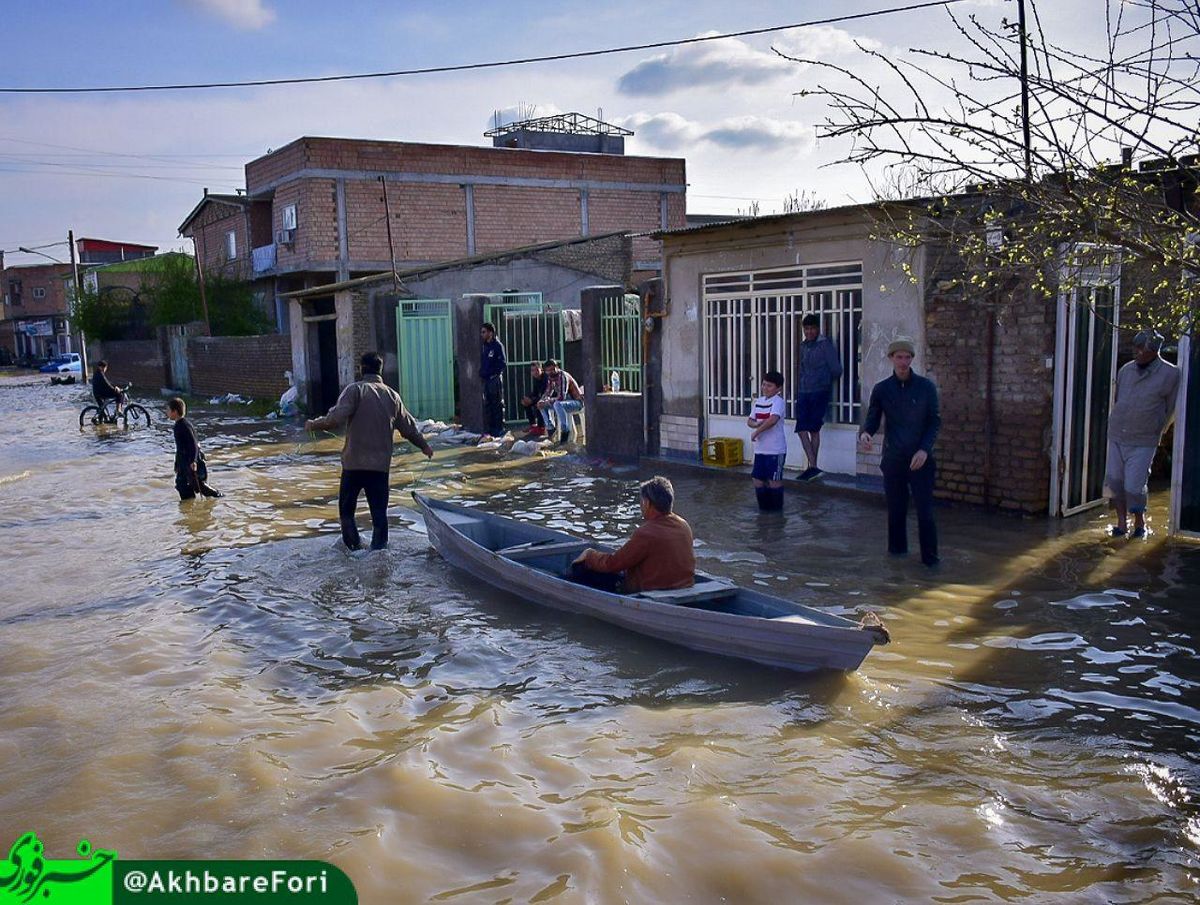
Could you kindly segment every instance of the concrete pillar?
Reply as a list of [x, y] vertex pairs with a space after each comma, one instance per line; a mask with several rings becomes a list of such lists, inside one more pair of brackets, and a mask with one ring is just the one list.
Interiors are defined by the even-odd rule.
[[481, 344], [480, 329], [483, 322], [484, 298], [479, 296], [465, 296], [453, 300], [453, 341], [458, 389], [458, 409], [462, 425], [469, 430], [482, 433], [484, 427], [482, 393], [482, 385], [479, 374]]

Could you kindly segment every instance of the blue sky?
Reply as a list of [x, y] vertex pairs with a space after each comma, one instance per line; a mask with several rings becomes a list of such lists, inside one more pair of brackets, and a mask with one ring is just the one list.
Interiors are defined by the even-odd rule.
[[[821, 112], [792, 97], [813, 74], [772, 54], [771, 46], [852, 62], [856, 39], [891, 54], [949, 32], [946, 13], [928, 10], [833, 27], [806, 29], [757, 38], [532, 66], [331, 85], [117, 95], [0, 96], [0, 250], [55, 241], [73, 227], [78, 234], [181, 247], [175, 230], [205, 188], [227, 192], [242, 184], [243, 162], [304, 134], [481, 144], [493, 110], [536, 104], [539, 113], [576, 110], [627, 125], [638, 133], [627, 145], [627, 153], [687, 157], [690, 212], [731, 214], [757, 200], [763, 213], [779, 209], [785, 195], [801, 189], [833, 205], [870, 198], [868, 183], [855, 168], [821, 168], [846, 150], [816, 143], [814, 129]], [[331, 3], [306, 0], [135, 0], [116, 5], [75, 2], [9, 4], [5, 14], [5, 63], [0, 87], [47, 87], [255, 79], [409, 68], [534, 56], [769, 26], [899, 5], [900, 0], [690, 2], [461, 2]], [[1044, 4], [1047, 26], [1075, 33], [1090, 26], [1079, 14], [1100, 0], [1058, 0]], [[956, 9], [994, 21], [1016, 15], [1012, 0], [968, 0]], [[10, 264], [32, 260], [9, 253]]]

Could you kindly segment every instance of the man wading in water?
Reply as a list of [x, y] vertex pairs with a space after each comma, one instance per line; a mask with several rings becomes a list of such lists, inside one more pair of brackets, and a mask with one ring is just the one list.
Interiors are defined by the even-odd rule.
[[381, 376], [383, 360], [376, 352], [363, 354], [361, 361], [362, 379], [346, 388], [326, 415], [306, 422], [306, 430], [329, 430], [348, 423], [343, 451], [338, 505], [343, 541], [349, 550], [358, 550], [361, 544], [355, 518], [358, 496], [365, 490], [373, 526], [371, 550], [385, 549], [388, 541], [387, 512], [390, 468], [393, 451], [393, 431], [398, 430], [404, 438], [419, 448], [430, 459], [434, 453], [404, 405], [399, 394], [384, 383]]

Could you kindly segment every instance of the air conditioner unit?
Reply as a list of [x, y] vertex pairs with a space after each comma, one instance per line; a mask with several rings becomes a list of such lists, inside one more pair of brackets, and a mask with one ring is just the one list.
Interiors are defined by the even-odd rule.
[[281, 229], [276, 231], [275, 238], [276, 245], [285, 245], [290, 246], [294, 244], [296, 229]]

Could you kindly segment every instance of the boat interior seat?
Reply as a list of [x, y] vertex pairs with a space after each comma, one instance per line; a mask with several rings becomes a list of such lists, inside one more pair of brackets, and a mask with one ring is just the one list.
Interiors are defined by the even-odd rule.
[[445, 523], [449, 525], [460, 526], [475, 524], [479, 522], [478, 518], [474, 516], [462, 513], [446, 510], [437, 510], [437, 518]]
[[564, 541], [542, 542], [536, 541], [507, 547], [494, 551], [499, 556], [518, 561], [557, 555], [569, 552], [578, 552], [588, 545], [587, 541], [575, 540]]
[[723, 600], [736, 596], [739, 589], [734, 583], [714, 580], [704, 580], [688, 588], [665, 590], [642, 591], [630, 596], [652, 600], [656, 602], [684, 605], [692, 605]]

